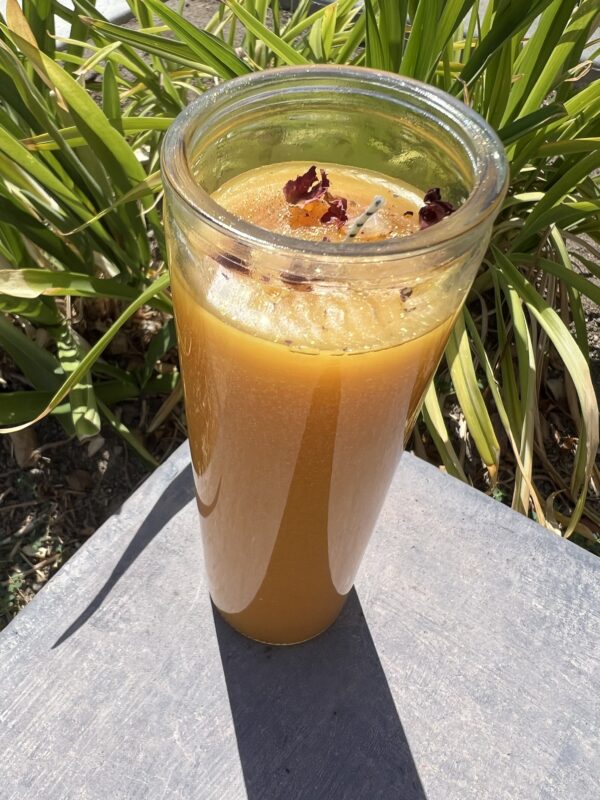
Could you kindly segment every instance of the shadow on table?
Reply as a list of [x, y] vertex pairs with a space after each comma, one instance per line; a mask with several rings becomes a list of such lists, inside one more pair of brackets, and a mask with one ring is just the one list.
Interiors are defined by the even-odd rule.
[[334, 626], [314, 640], [294, 647], [272, 647], [253, 642], [235, 633], [214, 610], [215, 624], [246, 787], [248, 800], [427, 800], [391, 693], [357, 595], [353, 590], [341, 616]]
[[101, 606], [116, 584], [136, 559], [172, 518], [194, 498], [194, 482], [191, 464], [188, 465], [167, 487], [150, 510], [120, 558], [110, 576], [85, 609], [57, 640], [52, 647], [53, 649], [61, 645], [86, 623]]

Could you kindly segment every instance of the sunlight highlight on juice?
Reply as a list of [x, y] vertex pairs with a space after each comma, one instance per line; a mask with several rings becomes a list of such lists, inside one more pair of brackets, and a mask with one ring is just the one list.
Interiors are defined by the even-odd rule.
[[[440, 359], [457, 310], [441, 303], [417, 306], [419, 286], [383, 286], [379, 292], [351, 285], [332, 291], [328, 283], [297, 281], [293, 275], [272, 275], [269, 263], [241, 265], [233, 259], [203, 257], [211, 265], [172, 263], [172, 285], [185, 390], [186, 409], [210, 589], [215, 604], [229, 622], [247, 636], [269, 643], [293, 643], [313, 637], [334, 622], [350, 589], [424, 392]], [[269, 230], [315, 241], [344, 239], [348, 225], [297, 225], [282, 195], [282, 185], [311, 166], [297, 162], [267, 166], [236, 177], [214, 193], [213, 198], [231, 212]], [[377, 193], [386, 199], [385, 207], [365, 226], [362, 238], [369, 241], [408, 235], [416, 230], [422, 191], [384, 176], [337, 165], [325, 165], [333, 192], [348, 199], [348, 217], [359, 215]]]

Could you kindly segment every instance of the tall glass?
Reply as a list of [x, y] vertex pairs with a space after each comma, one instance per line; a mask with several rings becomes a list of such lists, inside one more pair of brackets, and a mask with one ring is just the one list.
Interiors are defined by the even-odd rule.
[[[492, 223], [506, 191], [507, 169], [500, 141], [482, 118], [457, 100], [420, 82], [366, 69], [318, 66], [265, 71], [227, 82], [207, 92], [180, 114], [167, 135], [162, 153], [168, 248], [188, 425], [206, 565], [212, 599], [223, 616], [242, 634], [268, 643], [294, 643], [316, 636], [336, 619], [349, 592], [419, 406], [489, 242]], [[225, 182], [251, 169], [298, 159], [317, 164], [331, 162], [377, 171], [427, 190], [436, 186], [459, 209], [441, 222], [406, 238], [360, 244], [302, 241], [261, 229], [225, 211], [210, 196]]]

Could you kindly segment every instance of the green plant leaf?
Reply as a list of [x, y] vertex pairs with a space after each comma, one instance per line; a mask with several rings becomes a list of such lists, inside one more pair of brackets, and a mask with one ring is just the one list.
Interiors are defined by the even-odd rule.
[[[102, 85], [102, 109], [104, 114], [112, 126], [116, 128], [122, 135], [123, 131], [120, 103], [120, 97], [115, 72], [111, 62], [108, 61], [104, 70]], [[120, 43], [115, 43], [110, 47], [120, 46]]]
[[[0, 126], [0, 152], [4, 153], [18, 169], [23, 171], [33, 178], [45, 189], [63, 200], [68, 208], [80, 213], [85, 213], [85, 207], [75, 193], [44, 164], [31, 153], [5, 129]], [[4, 174], [8, 177], [12, 177], [7, 169]], [[31, 186], [24, 183], [23, 187], [28, 190]], [[0, 173], [3, 171], [0, 166]]]
[[[92, 367], [107, 346], [117, 334], [123, 325], [137, 310], [165, 289], [169, 283], [169, 275], [165, 274], [155, 280], [153, 284], [140, 293], [139, 297], [124, 310], [101, 338], [89, 350], [76, 368], [53, 396], [51, 400], [43, 411], [28, 424], [33, 424], [54, 410], [69, 392]], [[9, 433], [27, 427], [27, 424], [2, 429], [0, 433]], [[0, 317], [0, 323], [5, 322]]]
[[[95, 397], [91, 374], [87, 372], [82, 375], [79, 381], [72, 386], [69, 393], [69, 402], [72, 422], [77, 438], [81, 440], [94, 436], [99, 432], [101, 425]], [[66, 376], [74, 373], [84, 357], [86, 347], [80, 336], [71, 328], [68, 323], [56, 330], [55, 336], [58, 359]]]
[[[52, 392], [37, 391], [31, 390], [29, 391], [7, 392], [0, 392], [0, 425], [18, 425], [37, 415], [52, 396]], [[70, 421], [70, 407], [68, 403], [64, 403], [56, 407], [54, 414], [62, 419], [60, 421]]]
[[[8, 295], [0, 293], [0, 311], [5, 314], [19, 315], [19, 316], [29, 320], [38, 326], [47, 327], [51, 327], [61, 323], [62, 318], [56, 307], [55, 303], [47, 298], [33, 299], [18, 298]], [[0, 270], [0, 275], [5, 271]]]
[[[75, 71], [75, 75], [84, 76], [87, 72], [91, 71], [103, 61], [108, 59], [108, 56], [115, 51], [121, 46], [121, 42], [115, 42], [96, 49], [95, 51], [89, 58], [84, 61], [79, 68]], [[110, 61], [107, 61], [106, 67], [112, 66]]]
[[515, 62], [514, 67], [515, 80], [512, 86], [502, 121], [504, 126], [514, 119], [523, 102], [544, 70], [576, 4], [576, 0], [554, 0], [541, 16], [535, 30], [525, 43]]
[[[67, 271], [55, 272], [49, 270], [24, 268], [15, 270], [0, 270], [0, 292], [16, 298], [36, 298], [42, 296], [68, 296], [113, 298], [131, 301], [139, 297], [139, 290], [125, 284], [118, 278], [96, 278], [86, 275]], [[172, 313], [172, 304], [154, 296], [148, 303], [167, 313]]]
[[83, 270], [85, 265], [78, 251], [68, 247], [66, 243], [34, 217], [21, 210], [15, 201], [14, 197], [10, 199], [0, 196], [0, 222], [8, 224], [28, 240], [47, 253], [63, 265]]
[[[520, 112], [521, 117], [531, 113], [541, 106], [553, 88], [556, 80], [560, 74], [569, 64], [570, 59], [573, 53], [578, 57], [585, 46], [589, 31], [600, 13], [600, 0], [584, 0], [576, 10], [569, 25], [565, 29], [557, 46], [548, 51], [548, 57], [543, 70], [536, 82], [527, 93], [526, 99]], [[551, 26], [564, 24], [565, 12], [558, 17], [553, 19]]]
[[[174, 117], [145, 117], [107, 117], [112, 125], [117, 126], [123, 133], [131, 133], [153, 131], [166, 131], [173, 122]], [[39, 135], [22, 139], [21, 143], [30, 150], [53, 149], [58, 149], [59, 145], [50, 134], [40, 134]], [[60, 130], [61, 135], [72, 147], [87, 144], [75, 126], [71, 126]]]
[[512, 448], [519, 472], [519, 484], [515, 486], [514, 496], [519, 496], [522, 510], [526, 514], [527, 504], [527, 499], [522, 496], [520, 483], [524, 483], [527, 488], [539, 521], [543, 524], [545, 523], [545, 515], [540, 503], [539, 498], [531, 477], [531, 470], [524, 465], [521, 456], [520, 448], [516, 441], [513, 431], [514, 427], [522, 428], [522, 419], [516, 427], [511, 419], [503, 401], [490, 360], [478, 331], [470, 314], [465, 314], [465, 322], [476, 353], [485, 371], [488, 386], [493, 397], [499, 416]]
[[434, 382], [431, 382], [425, 395], [422, 412], [426, 426], [433, 440], [437, 450], [448, 473], [466, 483], [468, 480], [458, 457], [451, 443], [435, 388]]
[[158, 462], [144, 446], [137, 435], [131, 432], [127, 426], [116, 416], [106, 404], [99, 400], [98, 404], [101, 411], [111, 426], [141, 457], [150, 467], [155, 468], [158, 466]]
[[353, 63], [356, 51], [360, 47], [364, 40], [366, 35], [366, 14], [362, 13], [356, 19], [343, 44], [341, 45], [334, 62], [340, 64]]
[[488, 469], [492, 483], [496, 482], [499, 462], [500, 448], [496, 435], [478, 384], [471, 355], [463, 316], [460, 314], [446, 349], [446, 356], [453, 384], [469, 430], [479, 453]]
[[96, 32], [101, 33], [106, 39], [124, 43], [139, 48], [146, 53], [167, 59], [180, 65], [200, 69], [206, 69], [210, 74], [219, 75], [218, 71], [208, 65], [198, 61], [197, 56], [186, 43], [175, 40], [166, 39], [156, 35], [140, 31], [131, 30], [105, 21], [88, 17], [82, 17], [82, 20]]
[[[105, 404], [110, 405], [145, 396], [171, 394], [177, 383], [179, 377], [177, 373], [163, 375], [154, 375], [142, 390], [138, 385], [129, 381], [119, 380], [96, 381], [95, 388], [96, 399]], [[0, 392], [0, 424], [6, 426], [23, 424], [36, 417], [42, 412], [52, 399], [52, 392], [48, 391], [29, 390], [12, 392]], [[70, 422], [71, 405], [67, 402], [57, 405], [52, 413], [61, 416], [63, 422]]]
[[306, 58], [289, 44], [281, 37], [276, 35], [260, 22], [245, 8], [236, 0], [224, 0], [227, 6], [249, 31], [259, 38], [287, 65], [302, 65], [310, 63]]
[[509, 258], [494, 247], [494, 254], [497, 264], [509, 286], [512, 286], [525, 303], [528, 309], [551, 340], [567, 369], [576, 388], [581, 409], [583, 431], [577, 450], [583, 459], [585, 466], [585, 476], [583, 484], [572, 484], [571, 490], [574, 496], [580, 494], [567, 531], [567, 536], [573, 531], [583, 512], [587, 484], [593, 468], [599, 441], [598, 425], [599, 409], [588, 365], [581, 351], [568, 330], [558, 315], [545, 301], [536, 290], [534, 286], [521, 275]]
[[163, 326], [152, 338], [147, 350], [145, 358], [145, 365], [142, 374], [142, 385], [146, 385], [149, 380], [152, 376], [157, 361], [161, 359], [171, 348], [175, 347], [177, 343], [174, 319], [170, 319]]
[[558, 180], [547, 190], [544, 196], [531, 212], [514, 244], [514, 248], [518, 249], [527, 239], [529, 235], [545, 227], [545, 213], [552, 209], [571, 192], [594, 170], [600, 168], [600, 151], [595, 151], [588, 154], [560, 176]]
[[125, 189], [129, 188], [131, 181], [140, 182], [145, 179], [145, 173], [135, 154], [121, 134], [112, 126], [97, 104], [77, 82], [65, 71], [49, 58], [13, 32], [12, 36], [16, 39], [19, 47], [31, 61], [39, 72], [47, 77], [60, 93], [75, 119], [77, 127], [83, 137], [107, 165], [111, 165], [113, 179]]
[[522, 253], [516, 252], [511, 254], [511, 258], [514, 262], [538, 267], [548, 273], [554, 275], [579, 292], [590, 298], [594, 303], [600, 307], [600, 286], [589, 280], [579, 273], [565, 267], [564, 263], [560, 263], [531, 253]]
[[567, 140], [562, 140], [554, 142], [549, 142], [541, 145], [538, 150], [538, 155], [545, 157], [549, 157], [559, 155], [569, 155], [575, 153], [597, 151], [600, 147], [600, 136], [593, 138], [586, 138]]
[[387, 46], [387, 40], [384, 46], [385, 30], [379, 27], [372, 0], [364, 0], [366, 23], [366, 38], [365, 61], [366, 66], [375, 69], [388, 70], [392, 67], [388, 56], [389, 50]]
[[500, 129], [498, 133], [505, 147], [514, 143], [523, 137], [543, 127], [547, 126], [549, 122], [566, 117], [567, 115], [565, 108], [558, 104], [552, 104], [543, 107], [534, 112], [518, 119]]
[[510, 285], [506, 283], [504, 287], [510, 308], [517, 359], [519, 382], [520, 406], [520, 427], [519, 450], [520, 468], [516, 475], [513, 499], [513, 509], [528, 515], [532, 479], [535, 421], [534, 416], [537, 405], [536, 388], [536, 372], [535, 353], [530, 333], [522, 306], [521, 298]]
[[25, 335], [22, 331], [6, 318], [0, 314], [0, 343], [2, 347], [18, 365], [23, 374], [35, 388], [44, 390], [53, 391], [60, 385], [62, 377], [62, 369], [57, 359], [46, 350], [35, 343]]
[[162, 19], [166, 22], [175, 35], [184, 42], [201, 62], [209, 65], [220, 75], [224, 78], [240, 76], [252, 71], [249, 66], [237, 56], [234, 49], [220, 39], [205, 31], [198, 29], [169, 7], [159, 0], [144, 0], [145, 4]]
[[521, 30], [526, 29], [550, 4], [553, 0], [532, 0], [528, 3], [517, 3], [510, 0], [501, 0], [488, 6], [488, 13], [494, 12], [492, 25], [471, 55], [464, 68], [458, 81], [454, 84], [453, 92], [458, 94], [462, 91], [464, 84], [470, 84], [484, 68], [489, 58], [507, 41]]
[[128, 203], [135, 202], [152, 194], [162, 188], [162, 179], [159, 171], [153, 173], [124, 194], [115, 202], [72, 230], [64, 233], [67, 236], [71, 236], [84, 230], [98, 221], [112, 211]]

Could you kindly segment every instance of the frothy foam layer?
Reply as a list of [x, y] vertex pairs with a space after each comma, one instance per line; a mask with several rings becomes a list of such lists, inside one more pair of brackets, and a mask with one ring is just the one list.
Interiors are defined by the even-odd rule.
[[423, 203], [423, 193], [412, 185], [395, 180], [376, 172], [328, 163], [317, 165], [318, 171], [325, 170], [330, 183], [330, 195], [347, 199], [348, 222], [339, 226], [336, 221], [308, 226], [294, 224], [295, 213], [292, 205], [286, 202], [283, 192], [284, 184], [305, 173], [313, 165], [309, 162], [298, 161], [272, 165], [249, 171], [227, 182], [212, 194], [213, 199], [233, 214], [267, 230], [308, 241], [341, 241], [346, 237], [350, 224], [367, 209], [376, 195], [383, 197], [385, 205], [366, 223], [355, 242], [400, 238], [418, 231], [418, 212]]
[[210, 310], [225, 322], [262, 338], [297, 348], [346, 352], [360, 352], [392, 346], [406, 340], [417, 338], [443, 322], [447, 315], [439, 306], [432, 310], [428, 303], [419, 303], [419, 285], [378, 292], [347, 287], [342, 291], [328, 291], [326, 287], [318, 285], [309, 293], [283, 285], [265, 285], [248, 276], [227, 273], [226, 269], [221, 267], [214, 276], [208, 289], [206, 302]]
[[[202, 253], [202, 245], [194, 246], [194, 231], [188, 231], [191, 254], [178, 260], [193, 295], [212, 313], [224, 322], [261, 338], [299, 350], [355, 353], [389, 347], [421, 336], [444, 322], [449, 314], [439, 299], [439, 292], [443, 290], [443, 275], [418, 275], [405, 284], [389, 283], [378, 290], [371, 281], [356, 281], [333, 287], [322, 281], [293, 283], [289, 274], [278, 275], [264, 253], [255, 252], [240, 272], [239, 266], [222, 258], [216, 261], [207, 256], [202, 266], [193, 260], [194, 252]], [[212, 197], [231, 212], [266, 229], [298, 238], [344, 238], [354, 215], [362, 213], [376, 194], [386, 197], [386, 204], [366, 225], [359, 237], [380, 238], [405, 236], [415, 231], [422, 194], [416, 188], [377, 173], [330, 164], [317, 165], [327, 171], [332, 193], [348, 199], [349, 220], [347, 225], [330, 224], [291, 229], [288, 205], [283, 194], [283, 185], [310, 167], [309, 162], [291, 162], [245, 173], [227, 182]], [[392, 263], [389, 277], [393, 278], [395, 267]], [[187, 249], [182, 242], [182, 254]]]

